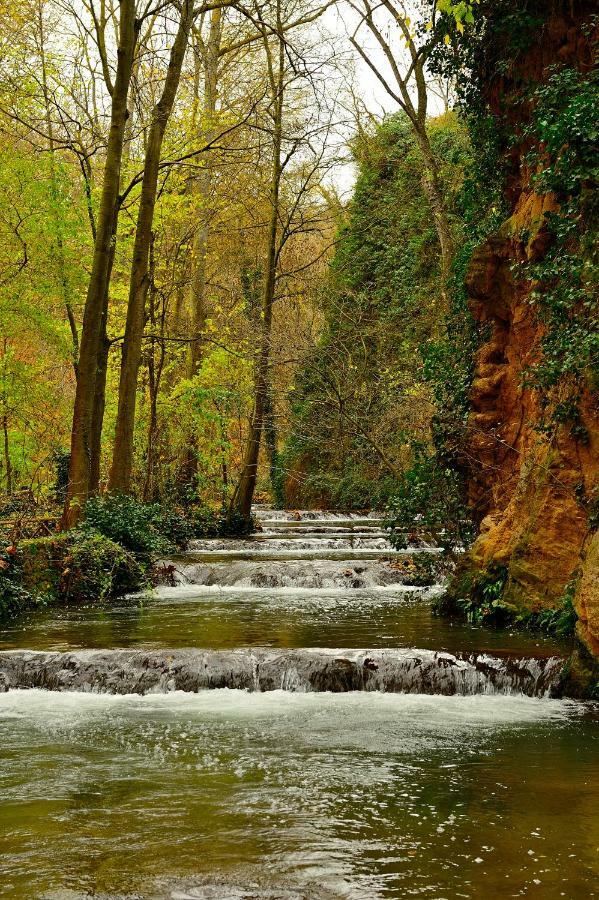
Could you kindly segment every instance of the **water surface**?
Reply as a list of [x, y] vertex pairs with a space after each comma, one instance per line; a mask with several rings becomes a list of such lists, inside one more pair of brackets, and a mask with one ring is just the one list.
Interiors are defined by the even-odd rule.
[[[575, 900], [596, 896], [596, 850], [599, 837], [599, 749], [595, 726], [576, 703], [511, 697], [442, 698], [400, 695], [254, 694], [226, 690], [139, 698], [73, 694], [50, 695], [42, 691], [11, 692], [0, 697], [0, 844], [2, 896], [58, 897], [61, 890], [119, 894], [136, 891], [145, 896], [232, 896], [232, 890], [256, 885], [263, 891], [246, 896], [284, 896], [284, 890], [301, 897], [394, 898], [566, 897]], [[206, 885], [221, 885], [216, 893], [208, 894]]]
[[[599, 750], [596, 709], [576, 702], [498, 695], [459, 697], [351, 692], [346, 694], [273, 692], [263, 694], [232, 690], [121, 696], [88, 693], [51, 693], [34, 689], [0, 693], [0, 897], [72, 900], [115, 897], [157, 900], [272, 900], [422, 898], [433, 900], [528, 897], [540, 900], [586, 900], [597, 896], [599, 827]], [[435, 550], [416, 540], [407, 554], [390, 554], [379, 516], [260, 511], [262, 531], [248, 541], [203, 541], [177, 562], [177, 586], [111, 603], [34, 610], [0, 631], [0, 649], [52, 650], [130, 648], [405, 648], [488, 653], [502, 658], [566, 655], [568, 646], [537, 635], [490, 631], [433, 617], [430, 602], [437, 590], [404, 586], [412, 555]]]

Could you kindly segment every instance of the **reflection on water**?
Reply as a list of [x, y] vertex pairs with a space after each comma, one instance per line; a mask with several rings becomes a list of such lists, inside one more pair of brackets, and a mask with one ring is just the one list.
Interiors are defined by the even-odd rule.
[[161, 589], [156, 598], [122, 600], [110, 605], [38, 610], [0, 631], [0, 649], [64, 650], [87, 647], [96, 648], [139, 647], [147, 648], [206, 647], [217, 649], [257, 646], [284, 647], [417, 647], [450, 651], [502, 651], [540, 656], [565, 654], [564, 645], [541, 636], [507, 631], [494, 632], [434, 617], [426, 597], [431, 593], [425, 589], [407, 588], [343, 591], [276, 589], [254, 590], [206, 589], [196, 586]]

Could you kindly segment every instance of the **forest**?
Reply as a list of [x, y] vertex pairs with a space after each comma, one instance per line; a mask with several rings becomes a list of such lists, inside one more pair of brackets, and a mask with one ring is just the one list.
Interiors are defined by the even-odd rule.
[[[54, 0], [5, 0], [0, 8], [0, 751], [7, 754], [6, 897], [49, 896], [260, 898], [500, 896], [536, 890], [546, 898], [593, 896], [591, 787], [597, 760], [592, 719], [599, 693], [599, 16], [592, 0]], [[530, 774], [523, 809], [510, 799], [499, 835], [488, 809], [473, 807], [471, 773], [456, 767], [456, 792], [429, 767], [462, 756], [466, 739], [457, 722], [470, 729], [473, 754], [489, 755], [483, 789], [512, 780], [518, 759], [532, 773], [541, 734], [554, 746], [543, 786]], [[410, 802], [398, 775], [389, 782], [394, 808], [384, 812], [381, 778], [369, 785], [365, 764], [371, 715], [378, 754], [394, 745], [418, 771]], [[122, 755], [127, 778], [140, 785], [162, 758], [166, 794], [121, 789], [102, 753]], [[543, 870], [532, 852], [521, 859], [520, 824], [529, 843], [539, 820], [552, 864]], [[552, 832], [552, 791], [567, 767], [560, 787], [571, 819]], [[139, 698], [113, 710], [121, 725], [106, 725], [95, 695]], [[243, 692], [298, 694], [280, 707], [247, 705]], [[59, 756], [80, 727], [80, 758], [68, 777]], [[503, 757], [484, 748], [485, 720], [506, 740]], [[32, 776], [12, 759], [25, 754], [34, 758], [43, 792], [35, 800]], [[452, 864], [445, 828], [474, 849]], [[392, 694], [407, 722], [403, 732], [393, 710], [364, 695]], [[63, 798], [40, 825], [35, 809], [52, 790]], [[55, 747], [38, 744], [55, 702]], [[313, 834], [297, 810], [304, 776]], [[68, 792], [74, 770], [85, 798], [98, 787], [99, 805]], [[336, 782], [316, 749], [326, 744], [339, 768]], [[159, 835], [174, 815], [172, 859]], [[34, 863], [24, 864], [25, 840], [37, 846]], [[129, 858], [118, 844], [121, 829], [132, 838]], [[103, 837], [90, 809], [110, 818]], [[406, 736], [411, 726], [424, 742], [416, 752]], [[317, 693], [324, 707], [305, 705], [303, 694]], [[130, 804], [138, 802], [146, 824], [136, 825]], [[477, 828], [492, 846], [474, 851]], [[490, 707], [451, 706], [467, 697]], [[348, 693], [346, 713], [330, 698]], [[276, 826], [290, 831], [277, 851]], [[188, 805], [173, 805], [188, 783]], [[369, 853], [365, 829], [382, 849]], [[467, 796], [471, 830], [460, 813]], [[353, 845], [346, 830], [359, 821]]]

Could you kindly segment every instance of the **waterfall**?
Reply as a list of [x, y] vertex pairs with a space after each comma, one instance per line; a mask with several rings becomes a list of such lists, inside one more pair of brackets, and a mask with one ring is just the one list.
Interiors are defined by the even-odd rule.
[[330, 650], [316, 649], [278, 650], [256, 649], [225, 651], [179, 649], [154, 651], [136, 650], [92, 650], [69, 652], [5, 651], [0, 653], [0, 690], [39, 688], [54, 691], [88, 691], [117, 694], [167, 693], [175, 690], [193, 692], [215, 688], [227, 688], [260, 691], [322, 692], [377, 691], [390, 693], [460, 695], [491, 694], [522, 694], [533, 697], [559, 696], [560, 674], [564, 660], [558, 657], [538, 658], [504, 658], [481, 654], [458, 654], [416, 649], [386, 650]]

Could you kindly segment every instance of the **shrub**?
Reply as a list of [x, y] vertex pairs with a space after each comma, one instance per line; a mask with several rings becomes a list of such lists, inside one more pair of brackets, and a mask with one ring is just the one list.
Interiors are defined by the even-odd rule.
[[472, 539], [474, 531], [467, 506], [464, 500], [460, 477], [454, 470], [446, 467], [434, 456], [417, 455], [414, 465], [403, 475], [398, 488], [389, 505], [389, 517], [390, 541], [395, 547], [404, 548], [407, 543], [407, 536], [417, 527], [437, 535], [447, 550], [459, 546], [468, 546]]
[[148, 583], [144, 570], [133, 554], [117, 543], [99, 532], [88, 527], [68, 533], [67, 552], [61, 561], [62, 569], [59, 591], [61, 598], [79, 600], [95, 600], [119, 596], [142, 588]]
[[190, 524], [183, 515], [175, 510], [165, 509], [158, 504], [144, 504], [128, 496], [119, 495], [91, 499], [86, 503], [84, 529], [91, 529], [102, 534], [131, 552], [147, 558], [154, 554], [168, 553], [175, 547], [184, 547], [191, 536], [193, 531]]
[[216, 537], [220, 535], [220, 530], [222, 526], [222, 520], [223, 514], [217, 509], [211, 507], [198, 505], [191, 508], [188, 513], [190, 525], [194, 536], [201, 537]]
[[11, 544], [3, 544], [0, 548], [0, 619], [17, 614], [25, 608], [43, 600], [41, 596], [37, 597], [22, 584], [22, 571], [20, 563], [20, 559], [15, 546]]
[[561, 637], [570, 637], [574, 634], [578, 616], [574, 606], [574, 597], [576, 590], [576, 580], [574, 579], [567, 586], [564, 593], [556, 607], [531, 614], [526, 623], [531, 630], [538, 630]]
[[241, 536], [253, 533], [256, 529], [256, 524], [253, 515], [248, 520], [236, 510], [230, 512], [223, 510], [222, 516], [219, 520], [218, 533], [221, 536]]

